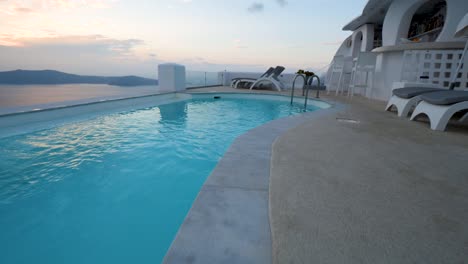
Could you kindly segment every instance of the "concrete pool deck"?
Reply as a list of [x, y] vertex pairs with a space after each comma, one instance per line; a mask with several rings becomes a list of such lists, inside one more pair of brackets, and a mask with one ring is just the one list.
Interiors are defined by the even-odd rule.
[[[468, 258], [468, 136], [468, 128], [464, 126], [450, 126], [447, 132], [437, 132], [430, 130], [427, 122], [413, 122], [398, 118], [396, 114], [383, 111], [385, 103], [358, 97], [350, 98], [335, 96], [324, 98], [342, 103], [344, 107], [317, 116], [313, 122], [305, 122], [279, 136], [272, 147], [272, 153], [269, 192], [270, 220], [272, 235], [272, 263], [464, 263]], [[228, 88], [211, 88], [212, 91], [234, 91]]]
[[[354, 97], [344, 110], [319, 117], [314, 123], [304, 123], [279, 137], [273, 147], [272, 163], [270, 181], [270, 200], [274, 263], [465, 263], [468, 259], [468, 129], [451, 127], [447, 133], [431, 131], [426, 123], [411, 122], [384, 111], [384, 103]], [[360, 123], [338, 122], [339, 118], [356, 120]]]

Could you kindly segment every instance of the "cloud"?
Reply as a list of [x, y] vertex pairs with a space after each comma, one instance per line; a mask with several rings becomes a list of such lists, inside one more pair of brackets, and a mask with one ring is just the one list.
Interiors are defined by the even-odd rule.
[[25, 48], [44, 47], [57, 47], [71, 49], [92, 50], [93, 48], [121, 55], [129, 55], [134, 47], [144, 44], [144, 41], [139, 39], [126, 39], [122, 40], [110, 38], [100, 35], [68, 36], [43, 37], [37, 38], [16, 38], [8, 34], [2, 34], [0, 37], [0, 45], [5, 46], [12, 46]]
[[[251, 13], [256, 13], [264, 11], [265, 7], [265, 5], [261, 2], [253, 2], [247, 9], [247, 11]], [[275, 1], [279, 6], [284, 7], [288, 4], [288, 1], [286, 0], [275, 0]]]
[[22, 7], [15, 7], [14, 10], [15, 12], [20, 13], [29, 13], [34, 11], [30, 8]]
[[114, 0], [32, 0], [27, 2], [27, 5], [25, 2], [15, 3], [10, 3], [10, 1], [0, 0], [0, 12], [9, 15], [19, 15], [27, 13], [40, 12], [47, 12], [55, 9], [64, 10], [70, 10], [83, 7], [90, 8], [108, 8]]
[[262, 12], [264, 9], [264, 5], [263, 3], [255, 2], [256, 3], [252, 3], [247, 9], [247, 11], [251, 13], [255, 13]]
[[276, 0], [276, 1], [279, 5], [283, 7], [287, 5], [288, 4], [287, 0]]
[[155, 68], [159, 61], [155, 54], [148, 56], [151, 52], [143, 49], [145, 44], [142, 40], [136, 39], [114, 39], [99, 35], [71, 36], [63, 36], [40, 38], [15, 38], [5, 34], [0, 34], [0, 70], [27, 69], [53, 69], [82, 74], [117, 75], [125, 75], [129, 74], [142, 75], [149, 77], [154, 76], [155, 72]]
[[[43, 8], [53, 8], [72, 9], [81, 7], [102, 8], [106, 8], [110, 7], [111, 0], [78, 0], [80, 1], [74, 0], [41, 0], [40, 2]], [[36, 0], [32, 2], [38, 2], [38, 0]]]
[[[0, 46], [4, 52], [8, 48], [19, 52], [23, 51], [26, 52], [35, 51], [39, 53], [43, 53], [51, 54], [51, 58], [71, 58], [75, 56], [90, 56], [114, 58], [135, 57], [134, 49], [139, 46], [144, 45], [144, 41], [139, 39], [114, 39], [99, 35], [69, 36], [63, 36], [36, 38], [16, 38], [6, 34], [0, 35]], [[4, 53], [0, 51], [0, 55], [6, 55]]]
[[[1, 13], [9, 15], [22, 14], [30, 13], [34, 12], [34, 9], [32, 8], [26, 7], [22, 5], [14, 4], [12, 4], [5, 7], [1, 7], [0, 5], [0, 15]], [[2, 0], [0, 0], [0, 2], [1, 4]], [[5, 1], [4, 1], [2, 2], [7, 2]]]

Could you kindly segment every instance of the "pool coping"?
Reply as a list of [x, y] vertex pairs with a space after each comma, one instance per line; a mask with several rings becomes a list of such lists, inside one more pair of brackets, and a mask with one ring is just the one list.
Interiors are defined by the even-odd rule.
[[191, 208], [166, 254], [163, 263], [272, 263], [272, 238], [270, 224], [269, 195], [269, 187], [272, 147], [276, 139], [291, 129], [320, 116], [332, 114], [345, 107], [341, 103], [321, 101], [330, 104], [330, 108], [278, 119], [248, 131], [236, 138], [205, 182], [193, 203]]
[[[178, 94], [197, 95], [222, 93], [225, 94], [234, 94], [243, 95], [247, 94], [256, 95], [266, 95], [271, 96], [286, 97], [286, 95], [267, 93], [232, 92], [214, 92], [210, 91], [206, 92], [202, 92], [188, 91], [193, 88], [187, 88], [187, 91], [164, 91], [157, 93], [127, 97], [100, 97], [77, 100], [32, 105], [27, 106], [11, 107], [5, 108], [6, 110], [0, 110], [0, 118], [28, 114], [36, 113], [59, 110], [92, 105], [97, 105], [105, 103], [114, 103], [128, 100], [141, 99], [171, 94]], [[309, 100], [317, 101], [329, 104], [330, 103], [319, 98], [310, 98]], [[294, 96], [294, 98], [303, 100], [303, 98], [299, 96]]]
[[[210, 96], [218, 92], [197, 92], [181, 91], [179, 92], [163, 92], [155, 94], [121, 98], [115, 98], [97, 101], [85, 102], [80, 101], [68, 102], [63, 102], [51, 105], [47, 108], [30, 110], [22, 112], [17, 112], [4, 114], [0, 113], [0, 138], [2, 138], [34, 132], [55, 127], [71, 122], [77, 122], [91, 119], [97, 116], [145, 108], [182, 100], [187, 100], [193, 97], [200, 96]], [[225, 94], [245, 96], [246, 95], [250, 96], [261, 95], [272, 97], [280, 97], [287, 98], [283, 95], [260, 93], [230, 92], [222, 92]], [[315, 106], [322, 107], [319, 105], [330, 105], [322, 100], [313, 99], [319, 103]], [[301, 101], [303, 102], [303, 98], [299, 97], [294, 97]], [[173, 97], [171, 102], [168, 97]]]
[[25, 114], [41, 112], [48, 111], [58, 110], [66, 108], [70, 108], [103, 103], [109, 103], [122, 101], [127, 100], [136, 99], [168, 94], [176, 92], [161, 92], [159, 93], [155, 93], [143, 95], [126, 97], [121, 97], [117, 96], [111, 97], [99, 97], [89, 98], [78, 100], [74, 100], [41, 104], [30, 105], [26, 106], [10, 107], [0, 110], [0, 117], [4, 117]]
[[38, 131], [52, 128], [73, 122], [78, 122], [95, 118], [100, 116], [147, 108], [174, 102], [190, 99], [191, 95], [184, 93], [171, 92], [152, 95], [109, 100], [72, 105], [25, 112], [0, 116], [0, 138], [4, 138]]

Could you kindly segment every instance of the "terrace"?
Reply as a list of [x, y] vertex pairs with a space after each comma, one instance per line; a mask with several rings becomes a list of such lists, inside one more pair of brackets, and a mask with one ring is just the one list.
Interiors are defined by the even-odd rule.
[[[384, 102], [363, 97], [331, 96], [321, 92], [321, 99], [333, 105], [329, 109], [274, 121], [251, 131], [236, 140], [207, 180], [166, 256], [165, 263], [196, 263], [219, 262], [264, 263], [304, 262], [337, 263], [413, 262], [421, 260], [434, 263], [459, 261], [468, 258], [466, 247], [468, 232], [466, 226], [468, 199], [465, 191], [468, 186], [466, 174], [467, 125], [453, 122], [444, 133], [428, 129], [427, 120], [422, 119], [418, 122], [410, 122], [384, 110]], [[7, 134], [31, 131], [61, 124], [61, 118], [74, 121], [98, 115], [150, 106], [170, 95], [160, 97], [146, 96], [138, 98], [79, 103], [73, 107], [60, 107], [51, 111], [35, 111], [29, 114], [4, 116], [2, 121], [20, 120], [21, 125], [3, 129]], [[289, 96], [290, 91], [281, 91], [235, 89], [223, 86], [187, 89], [187, 94], [208, 93], [251, 93]], [[34, 115], [50, 116], [40, 122]]]
[[[268, 193], [269, 212], [263, 212], [261, 204], [257, 209], [262, 213], [269, 213], [269, 222], [271, 226], [271, 255], [264, 234], [266, 222], [265, 215], [228, 218], [232, 223], [223, 226], [224, 216], [232, 216], [238, 208], [229, 206], [229, 201], [223, 201], [226, 208], [220, 208], [214, 203], [196, 201], [193, 208], [195, 215], [189, 215], [166, 258], [167, 263], [193, 262], [198, 263], [213, 261], [221, 262], [233, 260], [245, 263], [269, 262], [271, 256], [274, 263], [345, 263], [411, 263], [423, 260], [427, 263], [455, 263], [468, 257], [466, 247], [468, 232], [464, 224], [468, 218], [468, 213], [462, 209], [468, 207], [468, 198], [465, 191], [468, 186], [466, 175], [468, 168], [464, 154], [468, 148], [466, 125], [451, 125], [449, 130], [444, 133], [431, 131], [425, 122], [410, 122], [384, 110], [385, 103], [357, 96], [352, 98], [321, 95], [323, 100], [334, 103], [333, 109], [305, 117], [271, 140], [271, 161], [257, 163], [256, 173], [246, 170], [252, 162], [249, 146], [236, 141], [210, 177], [214, 178], [225, 170], [225, 163], [232, 160], [231, 151], [247, 155], [249, 159], [237, 159], [235, 164], [228, 165], [229, 174], [241, 182], [247, 177], [262, 177], [265, 172], [269, 177], [269, 186], [261, 190]], [[266, 91], [233, 89], [226, 86], [190, 90], [190, 92], [230, 92], [277, 93]], [[253, 222], [260, 231], [252, 231], [244, 237], [225, 235], [239, 233]], [[238, 200], [243, 207], [255, 201]], [[232, 187], [239, 183], [227, 181], [226, 185]]]
[[[226, 71], [217, 73], [186, 71], [184, 66], [172, 63], [159, 65], [159, 87], [150, 86], [137, 91], [107, 87], [114, 92], [108, 95], [88, 92], [97, 88], [63, 89], [68, 95], [56, 100], [54, 87], [26, 88], [24, 95], [38, 104], [4, 105], [0, 108], [0, 136], [2, 149], [0, 207], [5, 216], [1, 222], [6, 262], [28, 262], [32, 259], [61, 264], [63, 256], [79, 263], [90, 262], [128, 263], [137, 259], [142, 262], [189, 263], [462, 263], [468, 259], [468, 180], [467, 176], [468, 124], [452, 120], [444, 132], [429, 130], [429, 119], [423, 116], [414, 122], [384, 110], [388, 99], [401, 87], [431, 87], [468, 89], [468, 71], [463, 50], [466, 42], [458, 33], [468, 30], [468, 25], [459, 30], [458, 23], [468, 23], [467, 7], [463, 0], [412, 0], [408, 1], [370, 0], [361, 14], [342, 29], [353, 31], [336, 52], [327, 73], [321, 73], [328, 89], [315, 98], [310, 94], [310, 108], [288, 102], [296, 74], [283, 74], [284, 66], [271, 67], [265, 74]], [[466, 107], [454, 115], [466, 121], [468, 117]], [[307, 100], [296, 90], [296, 102]], [[2, 101], [10, 103], [9, 94], [4, 92]], [[316, 76], [308, 72], [299, 71], [304, 76]], [[422, 98], [412, 107], [426, 102]]]

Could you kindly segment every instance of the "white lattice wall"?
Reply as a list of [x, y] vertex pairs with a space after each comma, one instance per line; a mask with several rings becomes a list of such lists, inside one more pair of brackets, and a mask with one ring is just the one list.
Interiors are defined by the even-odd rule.
[[[404, 52], [402, 72], [401, 80], [407, 82], [424, 82], [436, 84], [446, 88], [448, 88], [458, 66], [463, 50], [409, 50]], [[458, 75], [457, 80], [461, 85], [456, 89], [468, 89], [468, 67], [463, 67], [467, 61], [466, 56], [461, 71]], [[427, 76], [429, 79], [421, 79], [420, 76]]]

